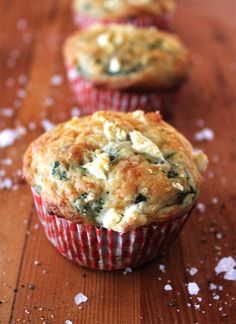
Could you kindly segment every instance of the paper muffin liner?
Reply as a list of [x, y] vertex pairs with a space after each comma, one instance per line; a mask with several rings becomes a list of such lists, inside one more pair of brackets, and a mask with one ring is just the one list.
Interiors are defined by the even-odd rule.
[[91, 114], [97, 111], [101, 110], [105, 111], [107, 110], [114, 111], [127, 112], [131, 112], [136, 110], [141, 109], [145, 111], [150, 111], [163, 110], [167, 102], [171, 102], [176, 92], [140, 92], [120, 90], [112, 90], [106, 89], [99, 87], [94, 86], [91, 81], [85, 79], [79, 76], [75, 68], [70, 66], [66, 65], [68, 79], [74, 92], [81, 110], [81, 114]]
[[168, 13], [164, 14], [154, 17], [142, 16], [144, 17], [127, 18], [116, 20], [101, 20], [86, 16], [85, 16], [78, 13], [74, 15], [74, 22], [79, 28], [84, 29], [94, 24], [100, 23], [107, 24], [115, 23], [120, 24], [129, 24], [133, 25], [137, 27], [149, 27], [151, 26], [156, 27], [163, 30], [170, 30], [172, 19], [173, 21], [173, 13]]
[[158, 224], [138, 227], [137, 229], [124, 233], [117, 232], [100, 227], [77, 224], [65, 219], [49, 214], [46, 207], [43, 203], [41, 196], [32, 189], [35, 204], [38, 215], [48, 239], [64, 257], [81, 266], [102, 270], [113, 270], [124, 269], [128, 267], [133, 268], [140, 266], [154, 259], [164, 252], [167, 251], [174, 242], [183, 226], [190, 214], [190, 212], [168, 222]]

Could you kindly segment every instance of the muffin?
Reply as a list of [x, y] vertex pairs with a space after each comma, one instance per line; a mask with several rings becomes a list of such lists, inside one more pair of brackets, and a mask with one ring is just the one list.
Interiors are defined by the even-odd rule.
[[61, 254], [80, 265], [92, 268], [108, 270], [139, 266], [153, 259], [170, 247], [188, 217], [198, 197], [202, 181], [202, 177], [207, 165], [207, 157], [200, 151], [195, 154], [190, 143], [175, 129], [163, 121], [159, 112], [145, 113], [139, 110], [132, 113], [108, 112], [98, 112], [92, 115], [72, 119], [66, 123], [60, 124], [34, 141], [27, 150], [24, 157], [24, 176], [32, 188], [34, 199], [38, 214], [48, 238]]
[[131, 1], [123, 0], [108, 0], [104, 1], [98, 0], [94, 1], [88, 0], [74, 0], [73, 5], [74, 19], [76, 24], [81, 28], [87, 27], [95, 23], [101, 22], [105, 24], [113, 23], [130, 24], [142, 27], [155, 26], [161, 29], [169, 29], [175, 9], [175, 0], [129, 0]]
[[167, 98], [170, 98], [187, 78], [190, 65], [190, 53], [182, 43], [175, 35], [168, 33], [159, 31], [155, 28], [151, 27], [145, 28], [137, 28], [133, 26], [112, 24], [108, 26], [100, 25], [93, 26], [85, 30], [76, 32], [65, 41], [64, 48], [64, 54], [69, 80], [75, 93], [83, 113], [91, 113], [97, 110], [112, 110], [124, 112], [150, 108], [160, 109]]

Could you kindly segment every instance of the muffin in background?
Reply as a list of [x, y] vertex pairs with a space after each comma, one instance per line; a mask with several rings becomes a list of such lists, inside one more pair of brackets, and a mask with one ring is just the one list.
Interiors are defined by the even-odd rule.
[[50, 131], [42, 135], [30, 145], [24, 156], [24, 175], [31, 187], [39, 217], [48, 238], [61, 254], [78, 264], [92, 268], [108, 270], [139, 266], [155, 258], [172, 245], [195, 204], [202, 184], [202, 177], [207, 165], [207, 157], [200, 151], [195, 154], [190, 143], [176, 130], [162, 120], [159, 112], [145, 114], [142, 110], [131, 113], [105, 112], [98, 112], [92, 115], [73, 119], [57, 126]]
[[154, 26], [160, 29], [164, 29], [166, 30], [170, 28], [171, 23], [175, 10], [175, 0], [128, 0], [94, 0], [73, 0], [73, 6], [74, 20], [77, 26], [81, 28], [86, 28], [95, 23], [102, 23], [107, 24], [111, 23], [130, 24], [140, 27]]
[[66, 41], [64, 45], [64, 55], [68, 78], [71, 84], [81, 108], [82, 113], [91, 113], [98, 110], [133, 111], [137, 109], [145, 109], [149, 108], [162, 109], [166, 99], [170, 99], [176, 91], [188, 77], [191, 59], [189, 52], [177, 36], [169, 33], [159, 31], [155, 28], [151, 27], [145, 28], [138, 28], [128, 25], [120, 25], [114, 24], [109, 26], [101, 25], [96, 25], [82, 31], [78, 31], [71, 35]]

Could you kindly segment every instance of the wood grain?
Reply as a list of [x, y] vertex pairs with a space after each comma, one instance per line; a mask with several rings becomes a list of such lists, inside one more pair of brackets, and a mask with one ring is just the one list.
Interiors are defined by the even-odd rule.
[[[54, 123], [70, 118], [72, 108], [78, 106], [66, 81], [61, 53], [61, 47], [66, 36], [74, 30], [70, 9], [70, 1], [62, 0], [21, 1], [13, 0], [1, 0], [0, 5], [0, 113], [4, 107], [14, 108], [14, 114], [9, 117], [0, 115], [0, 129], [13, 128], [22, 124], [28, 132], [11, 146], [0, 150], [0, 170], [5, 170], [6, 174], [0, 177], [0, 183], [7, 176], [14, 182], [13, 188], [0, 190], [0, 323], [64, 323], [68, 319], [75, 323], [111, 324], [194, 323], [236, 323], [235, 294], [235, 282], [224, 280], [222, 276], [216, 276], [214, 269], [219, 259], [226, 256], [236, 257], [235, 245], [236, 213], [236, 138], [235, 134], [236, 112], [236, 1], [180, 1], [174, 28], [185, 41], [193, 53], [192, 77], [179, 95], [177, 102], [164, 113], [167, 120], [184, 133], [193, 142], [194, 147], [203, 149], [209, 156], [210, 164], [199, 202], [204, 204], [206, 210], [202, 214], [197, 208], [169, 254], [125, 276], [122, 271], [110, 272], [99, 272], [77, 267], [59, 255], [47, 240], [35, 214], [29, 187], [21, 180], [20, 173], [22, 155], [28, 144], [43, 131], [41, 122], [46, 119]], [[194, 134], [205, 127], [212, 129], [215, 136], [212, 141], [195, 142]], [[194, 281], [201, 287], [198, 296], [190, 296], [186, 284]], [[75, 305], [74, 297], [79, 291], [88, 296], [88, 301], [80, 307]], [[63, 76], [63, 84], [56, 86], [52, 84], [51, 77], [57, 75]], [[209, 291], [210, 282], [222, 286], [223, 290]], [[192, 277], [188, 270], [195, 266], [199, 271]], [[10, 157], [14, 163], [7, 166], [1, 162]], [[163, 288], [168, 283], [174, 288], [169, 292]], [[22, 84], [22, 75], [27, 77], [28, 83]], [[165, 265], [165, 273], [158, 268], [160, 264]]]

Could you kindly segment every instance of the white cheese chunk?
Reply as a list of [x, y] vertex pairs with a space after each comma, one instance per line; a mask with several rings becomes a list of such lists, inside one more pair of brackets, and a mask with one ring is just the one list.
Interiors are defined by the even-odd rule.
[[112, 208], [108, 210], [102, 219], [103, 225], [104, 227], [110, 229], [108, 228], [113, 228], [117, 225], [116, 224], [120, 222], [122, 218], [122, 215], [117, 212], [116, 212], [114, 208]]
[[92, 162], [90, 162], [84, 165], [84, 169], [85, 168], [92, 174], [99, 179], [101, 179], [105, 180], [107, 177], [106, 175], [109, 170], [109, 162], [110, 162], [108, 154], [104, 153], [100, 153]]
[[174, 183], [172, 184], [173, 188], [174, 188], [180, 191], [184, 191], [184, 187], [179, 183]]
[[155, 144], [148, 138], [143, 135], [138, 131], [133, 131], [129, 133], [131, 140], [133, 149], [141, 153], [144, 153], [152, 157], [159, 159], [164, 162], [165, 161], [163, 156], [160, 150], [156, 144]]
[[111, 58], [109, 65], [109, 69], [108, 67], [109, 72], [114, 73], [118, 73], [120, 71], [121, 67], [121, 65], [119, 61], [116, 57], [112, 57], [114, 58]]
[[123, 220], [123, 221], [127, 223], [131, 223], [135, 220], [136, 225], [140, 226], [146, 223], [146, 217], [144, 212], [143, 211], [145, 204], [144, 202], [139, 202], [141, 203], [131, 205], [125, 209]]
[[104, 126], [104, 130], [103, 128], [104, 134], [108, 140], [126, 140], [127, 136], [127, 133], [123, 130], [115, 126], [115, 124], [113, 122], [105, 121]]
[[145, 114], [144, 111], [140, 110], [137, 110], [135, 111], [131, 114], [135, 117], [134, 118], [138, 119], [143, 122], [146, 122]]
[[97, 38], [97, 44], [101, 47], [106, 47], [108, 43], [108, 34], [104, 33], [102, 34], [100, 34]]

